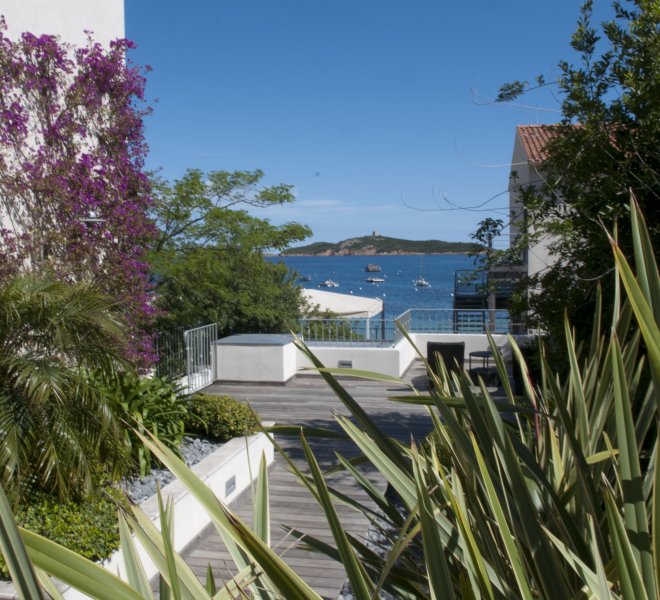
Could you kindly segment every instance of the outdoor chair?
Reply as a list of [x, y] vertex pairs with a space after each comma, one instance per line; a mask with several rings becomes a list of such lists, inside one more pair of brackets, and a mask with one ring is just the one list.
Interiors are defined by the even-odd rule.
[[438, 361], [442, 360], [448, 372], [454, 371], [459, 372], [463, 371], [464, 362], [465, 346], [465, 342], [450, 342], [446, 343], [440, 342], [427, 342], [427, 359], [433, 373], [439, 375], [441, 371]]

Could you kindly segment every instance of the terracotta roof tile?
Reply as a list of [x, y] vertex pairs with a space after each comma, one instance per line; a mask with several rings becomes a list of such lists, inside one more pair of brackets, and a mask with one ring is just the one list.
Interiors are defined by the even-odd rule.
[[547, 144], [558, 135], [560, 127], [556, 125], [518, 125], [517, 131], [520, 138], [529, 161], [533, 163], [543, 163], [547, 158], [547, 153], [545, 150]]

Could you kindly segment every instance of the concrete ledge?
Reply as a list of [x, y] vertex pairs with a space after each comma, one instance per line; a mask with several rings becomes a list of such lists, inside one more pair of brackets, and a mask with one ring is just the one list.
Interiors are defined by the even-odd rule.
[[[274, 448], [263, 432], [246, 438], [236, 438], [230, 441], [195, 465], [191, 469], [214, 493], [223, 503], [228, 504], [249, 487], [252, 482], [250, 475], [256, 478], [262, 454], [266, 456], [268, 466], [274, 462]], [[177, 552], [184, 550], [211, 523], [211, 519], [193, 496], [185, 488], [179, 480], [175, 480], [162, 489], [163, 501], [172, 498], [174, 505], [174, 547]], [[102, 564], [106, 568], [126, 580], [121, 548]], [[157, 495], [154, 495], [140, 505], [142, 509], [155, 525], [160, 530]], [[151, 578], [158, 574], [158, 570], [142, 547], [137, 543], [138, 549], [147, 577]], [[18, 600], [18, 596], [11, 582], [0, 582], [0, 600]], [[67, 600], [87, 599], [88, 597], [77, 590], [66, 586], [58, 586]], [[272, 423], [264, 423], [264, 427], [270, 427]]]

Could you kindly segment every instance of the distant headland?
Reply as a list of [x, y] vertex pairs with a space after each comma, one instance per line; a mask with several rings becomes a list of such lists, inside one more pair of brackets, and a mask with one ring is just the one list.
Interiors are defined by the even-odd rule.
[[348, 239], [336, 243], [324, 242], [318, 242], [303, 246], [283, 250], [280, 255], [293, 256], [339, 256], [358, 255], [369, 256], [392, 255], [427, 254], [462, 254], [479, 250], [479, 246], [473, 243], [459, 242], [450, 242], [438, 240], [409, 240], [387, 237], [375, 233], [371, 235]]

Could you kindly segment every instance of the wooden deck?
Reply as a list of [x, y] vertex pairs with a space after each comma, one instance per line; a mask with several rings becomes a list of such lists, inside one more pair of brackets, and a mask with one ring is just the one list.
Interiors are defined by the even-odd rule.
[[[319, 554], [304, 550], [286, 531], [287, 526], [294, 527], [334, 545], [321, 509], [305, 488], [298, 483], [296, 476], [290, 473], [283, 458], [276, 453], [275, 463], [269, 473], [272, 545], [291, 567], [325, 598], [335, 599], [345, 579], [343, 567], [338, 563]], [[230, 396], [250, 403], [264, 420], [278, 423], [338, 429], [332, 415], [349, 413], [322, 379], [303, 375], [283, 385], [213, 384], [205, 392]], [[387, 400], [388, 396], [405, 394], [408, 388], [379, 382], [345, 379], [342, 384], [385, 432], [407, 443], [412, 436], [421, 439], [430, 429], [430, 421], [423, 407], [398, 404]], [[183, 556], [203, 582], [207, 565], [211, 564], [218, 579], [230, 577], [232, 562], [215, 530], [210, 527]], [[349, 457], [356, 454], [350, 442], [309, 438], [309, 442], [321, 467], [325, 469], [336, 463], [335, 451]], [[345, 530], [359, 537], [365, 534], [369, 523], [361, 514], [341, 504], [336, 505]], [[329, 477], [329, 483], [341, 491], [366, 502], [367, 498], [347, 474]], [[277, 437], [279, 441], [300, 469], [307, 471], [298, 437]], [[248, 522], [252, 521], [252, 504], [250, 493], [246, 491], [231, 507]], [[426, 379], [421, 363], [414, 363], [405, 378], [425, 386]], [[385, 484], [376, 472], [364, 472], [384, 490]]]

